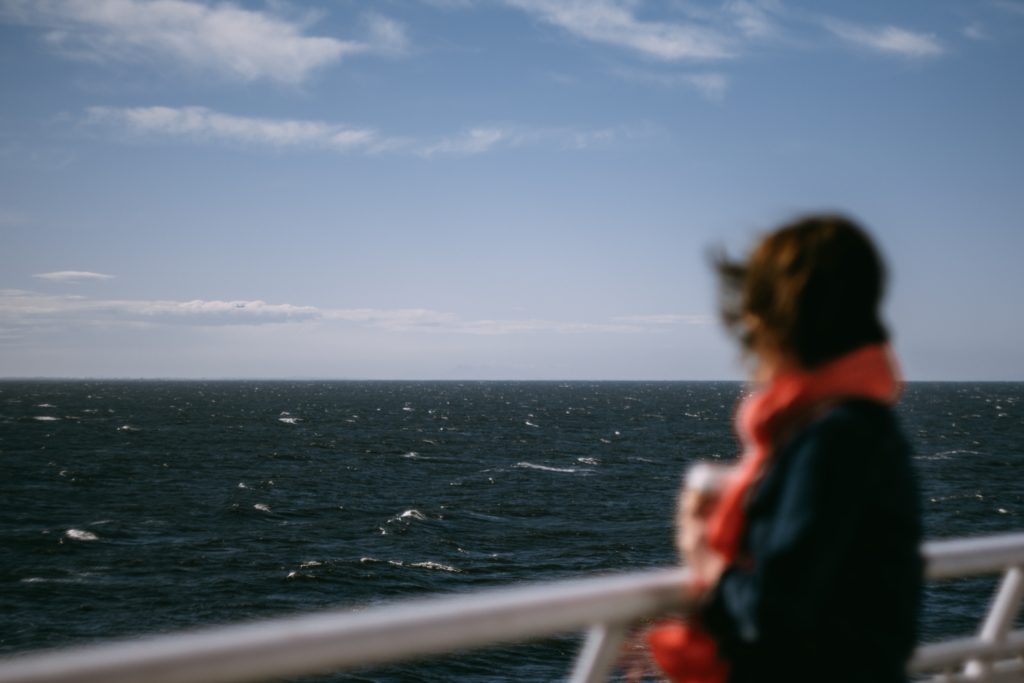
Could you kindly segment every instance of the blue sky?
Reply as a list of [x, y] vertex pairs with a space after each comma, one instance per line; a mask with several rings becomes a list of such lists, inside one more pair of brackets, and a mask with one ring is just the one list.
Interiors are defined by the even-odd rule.
[[893, 271], [886, 312], [908, 379], [1024, 380], [1024, 318], [1017, 298], [1024, 290], [1024, 0], [917, 0], [855, 3], [784, 0], [438, 0], [201, 2], [197, 0], [0, 0], [0, 376], [310, 378], [711, 379], [743, 376], [735, 349], [716, 323], [708, 250], [719, 245], [741, 253], [759, 233], [804, 211], [839, 210], [862, 220], [877, 238]]

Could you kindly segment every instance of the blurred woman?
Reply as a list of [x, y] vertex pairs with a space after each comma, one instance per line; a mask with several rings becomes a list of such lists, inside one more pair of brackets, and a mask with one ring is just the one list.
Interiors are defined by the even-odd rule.
[[715, 499], [704, 507], [682, 499], [678, 545], [703, 598], [691, 622], [656, 627], [648, 636], [652, 656], [671, 680], [709, 683], [796, 682], [888, 683], [907, 680], [903, 670], [914, 646], [922, 571], [918, 501], [908, 447], [892, 410], [901, 384], [878, 311], [885, 283], [882, 262], [867, 235], [853, 222], [837, 215], [807, 216], [764, 237], [745, 262], [719, 261], [723, 317], [749, 359], [756, 390], [742, 401], [735, 421], [744, 450]]

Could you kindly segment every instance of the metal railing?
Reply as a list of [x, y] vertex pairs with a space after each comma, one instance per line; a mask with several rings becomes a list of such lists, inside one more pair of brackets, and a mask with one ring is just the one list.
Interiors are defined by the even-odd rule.
[[[606, 681], [630, 626], [640, 620], [688, 606], [683, 587], [689, 578], [685, 569], [675, 568], [483, 591], [472, 594], [415, 600], [361, 610], [336, 610], [238, 625], [54, 651], [25, 654], [0, 661], [0, 683], [236, 683], [267, 680], [377, 664], [573, 632], [588, 632], [570, 679], [574, 683]], [[1024, 681], [1024, 630], [1011, 630], [1024, 592], [1024, 533], [981, 538], [928, 542], [922, 548], [929, 580], [1003, 572], [1003, 580], [978, 635], [921, 646], [909, 665], [912, 675], [935, 673], [933, 683], [968, 681]]]

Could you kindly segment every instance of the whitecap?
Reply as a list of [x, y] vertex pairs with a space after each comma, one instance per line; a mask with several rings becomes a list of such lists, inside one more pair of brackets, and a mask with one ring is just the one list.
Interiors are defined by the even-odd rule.
[[40, 403], [42, 404], [37, 404], [36, 408], [37, 407], [40, 408], [53, 408], [57, 407], [53, 404], [45, 403]]
[[408, 403], [403, 406], [402, 410], [405, 412], [413, 412], [416, 410]]
[[399, 515], [399, 519], [414, 519], [423, 521], [427, 519], [425, 515], [419, 511], [414, 509], [410, 509], [405, 511]]
[[52, 416], [35, 416], [34, 419], [38, 421], [58, 421], [60, 418]]
[[270, 512], [271, 510], [270, 506], [262, 503], [258, 503], [253, 505], [254, 509], [265, 512]]
[[279, 417], [277, 421], [288, 424], [297, 424], [300, 420], [300, 418], [292, 417]]
[[430, 561], [426, 561], [424, 562], [418, 562], [410, 564], [409, 566], [414, 567], [456, 573], [461, 573], [461, 570], [452, 566], [442, 564]]
[[69, 539], [79, 541], [94, 541], [100, 538], [94, 533], [89, 531], [71, 528], [67, 530], [64, 535]]
[[239, 482], [238, 487], [240, 489], [248, 489], [249, 487], [243, 482]]
[[117, 431], [134, 432], [142, 431], [138, 428], [130, 425], [125, 424], [117, 428]]
[[419, 453], [415, 451], [409, 451], [411, 452], [404, 453], [401, 457], [413, 459], [419, 457]]
[[539, 425], [532, 422], [528, 420], [527, 420], [523, 423], [527, 426], [535, 428], [539, 428]]
[[322, 562], [314, 560], [303, 562], [299, 565], [301, 569], [302, 568], [310, 568], [322, 566]]
[[515, 465], [516, 468], [524, 468], [563, 473], [577, 473], [577, 468], [560, 468], [530, 463], [523, 461], [525, 462], [520, 462]]
[[590, 457], [577, 457], [577, 461], [584, 464], [593, 465], [598, 465], [598, 460], [594, 458]]

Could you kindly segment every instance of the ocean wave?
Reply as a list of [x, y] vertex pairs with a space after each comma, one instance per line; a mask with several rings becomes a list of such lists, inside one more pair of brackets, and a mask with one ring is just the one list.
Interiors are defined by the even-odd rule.
[[524, 469], [533, 469], [545, 471], [564, 473], [575, 473], [579, 471], [577, 468], [562, 468], [536, 464], [523, 461], [518, 463], [513, 467]]
[[453, 566], [431, 561], [411, 562], [407, 562], [400, 560], [384, 560], [366, 556], [359, 559], [360, 564], [386, 564], [393, 567], [400, 568], [410, 568], [423, 569], [453, 573], [462, 573], [463, 570]]
[[73, 578], [55, 578], [33, 577], [27, 577], [19, 580], [20, 583], [33, 584], [80, 584], [84, 582], [81, 579]]
[[76, 529], [72, 528], [65, 531], [64, 536], [69, 539], [79, 541], [95, 541], [100, 539], [95, 533], [85, 530]]
[[53, 416], [35, 416], [34, 419], [38, 421], [57, 421], [61, 418]]
[[262, 503], [258, 503], [253, 505], [254, 509], [264, 512], [270, 512], [271, 510], [270, 506]]
[[421, 512], [415, 509], [410, 509], [401, 513], [398, 517], [398, 519], [413, 519], [423, 521], [427, 520], [427, 517]]
[[425, 561], [423, 562], [417, 562], [409, 564], [408, 566], [412, 567], [435, 570], [454, 573], [462, 573], [462, 570], [452, 566], [430, 561]]

